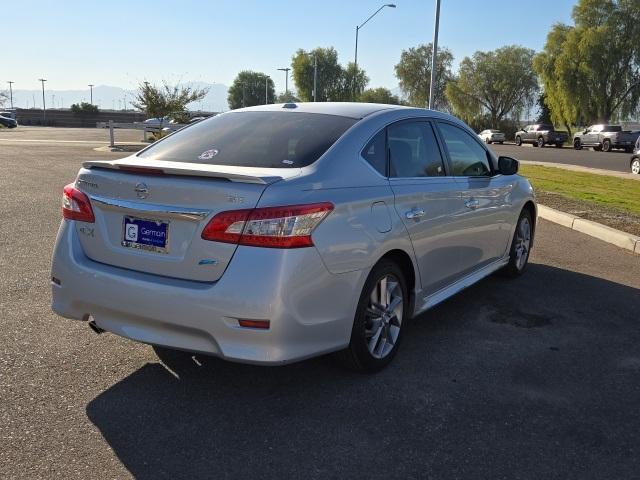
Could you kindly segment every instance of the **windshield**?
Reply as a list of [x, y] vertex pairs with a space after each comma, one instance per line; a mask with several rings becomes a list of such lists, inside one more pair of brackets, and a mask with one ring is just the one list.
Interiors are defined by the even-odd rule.
[[179, 131], [139, 154], [139, 157], [163, 161], [270, 168], [304, 167], [314, 162], [350, 127], [358, 121], [356, 119], [331, 115], [290, 112], [249, 111], [247, 112], [230, 112], [199, 122]]

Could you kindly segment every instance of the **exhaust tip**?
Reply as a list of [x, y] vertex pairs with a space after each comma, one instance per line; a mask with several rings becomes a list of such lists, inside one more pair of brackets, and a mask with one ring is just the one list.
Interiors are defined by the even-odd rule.
[[88, 323], [89, 327], [97, 334], [101, 334], [102, 333], [106, 331], [97, 326], [94, 320], [90, 320]]

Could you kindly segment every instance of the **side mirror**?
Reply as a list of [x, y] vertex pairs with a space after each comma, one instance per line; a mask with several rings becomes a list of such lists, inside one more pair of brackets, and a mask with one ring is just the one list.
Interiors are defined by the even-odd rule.
[[516, 159], [509, 157], [503, 156], [498, 157], [498, 169], [500, 174], [505, 175], [515, 175], [518, 171], [519, 167], [519, 163]]

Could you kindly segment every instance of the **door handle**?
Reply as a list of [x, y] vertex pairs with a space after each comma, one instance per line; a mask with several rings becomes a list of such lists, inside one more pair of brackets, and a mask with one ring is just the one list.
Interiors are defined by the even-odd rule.
[[479, 207], [479, 202], [478, 200], [474, 198], [470, 198], [465, 202], [465, 206], [470, 209], [475, 209]]
[[405, 213], [405, 215], [407, 219], [412, 219], [416, 220], [424, 216], [426, 212], [422, 209], [413, 209], [409, 211]]

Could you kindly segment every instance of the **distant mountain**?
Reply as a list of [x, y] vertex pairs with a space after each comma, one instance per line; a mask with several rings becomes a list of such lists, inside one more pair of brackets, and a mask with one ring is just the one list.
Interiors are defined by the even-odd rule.
[[[131, 103], [134, 99], [135, 91], [112, 86], [100, 85], [93, 88], [93, 102], [102, 109], [122, 109], [126, 101], [127, 108], [131, 108]], [[188, 82], [184, 84], [199, 88], [209, 88], [209, 92], [202, 101], [196, 102], [188, 106], [189, 110], [223, 111], [228, 109], [227, 98], [227, 86], [220, 84], [209, 84], [201, 82]], [[45, 100], [47, 108], [69, 108], [72, 103], [90, 102], [90, 89], [76, 90], [48, 90], [45, 83]], [[13, 94], [14, 106], [21, 108], [42, 108], [42, 90], [26, 90], [14, 89]]]

